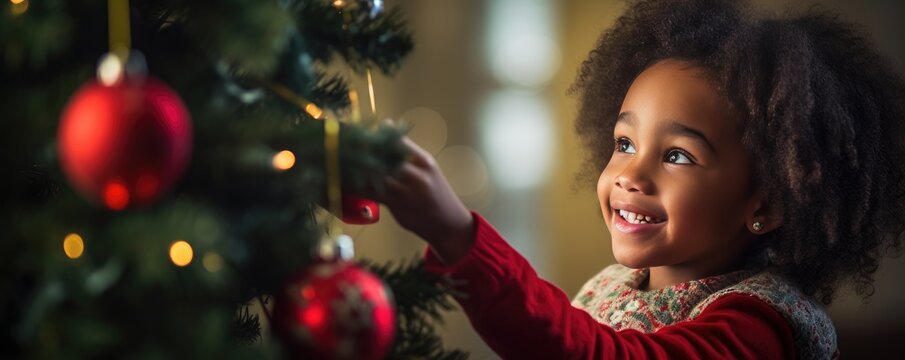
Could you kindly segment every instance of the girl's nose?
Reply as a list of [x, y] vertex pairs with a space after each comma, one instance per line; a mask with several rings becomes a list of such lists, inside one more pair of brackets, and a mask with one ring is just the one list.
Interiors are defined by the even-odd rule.
[[654, 191], [654, 184], [651, 180], [649, 174], [639, 156], [636, 155], [634, 159], [628, 162], [622, 170], [615, 178], [615, 186], [629, 192], [639, 192], [646, 195], [652, 194]]

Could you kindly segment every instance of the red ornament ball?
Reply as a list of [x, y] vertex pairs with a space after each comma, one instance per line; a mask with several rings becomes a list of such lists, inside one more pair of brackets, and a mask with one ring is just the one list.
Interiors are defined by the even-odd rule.
[[379, 203], [373, 200], [359, 197], [351, 195], [343, 194], [342, 199], [342, 208], [343, 213], [341, 218], [344, 223], [351, 224], [359, 224], [359, 225], [376, 223], [379, 219]]
[[392, 296], [380, 278], [361, 268], [346, 261], [318, 262], [291, 279], [275, 299], [272, 321], [274, 332], [290, 352], [293, 358], [328, 359], [382, 359], [391, 347], [395, 330], [395, 311]]
[[192, 140], [192, 129], [189, 114], [179, 96], [161, 81], [149, 77], [139, 80], [126, 80], [107, 85], [94, 81], [83, 85], [70, 100], [63, 112], [58, 134], [58, 151], [62, 168], [72, 186], [88, 199], [100, 202], [110, 209], [117, 210], [151, 204], [175, 182], [186, 168], [190, 157]]

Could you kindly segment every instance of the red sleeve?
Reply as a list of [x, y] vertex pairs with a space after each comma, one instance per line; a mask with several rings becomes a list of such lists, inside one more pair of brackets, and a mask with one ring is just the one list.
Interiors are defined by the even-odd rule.
[[632, 330], [617, 331], [595, 320], [586, 312], [572, 306], [567, 295], [557, 287], [540, 278], [524, 258], [503, 239], [483, 217], [473, 212], [476, 223], [476, 240], [466, 256], [453, 264], [444, 265], [428, 247], [425, 256], [425, 267], [430, 272], [463, 282], [456, 287], [455, 297], [465, 312], [475, 330], [490, 347], [504, 359], [542, 358], [547, 359], [587, 359], [744, 358], [794, 358], [793, 336], [787, 322], [769, 305], [758, 299], [744, 295], [730, 295], [713, 302], [697, 318], [665, 327], [654, 333], [647, 334]]

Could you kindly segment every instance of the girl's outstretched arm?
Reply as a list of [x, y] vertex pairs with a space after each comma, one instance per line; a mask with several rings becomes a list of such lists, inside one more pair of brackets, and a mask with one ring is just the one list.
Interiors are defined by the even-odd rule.
[[765, 302], [746, 295], [729, 295], [712, 303], [697, 318], [665, 327], [654, 333], [647, 334], [632, 330], [616, 331], [592, 318], [587, 312], [572, 306], [570, 300], [562, 290], [539, 277], [527, 261], [500, 236], [480, 215], [473, 213], [476, 225], [473, 245], [463, 258], [454, 263], [444, 264], [429, 247], [426, 252], [426, 270], [446, 277], [455, 288], [456, 299], [466, 313], [472, 325], [486, 343], [504, 359], [737, 359], [782, 359], [795, 357], [794, 339], [790, 327], [783, 317]]
[[680, 322], [649, 334], [631, 330], [617, 331], [595, 320], [585, 311], [572, 306], [569, 298], [562, 290], [539, 277], [527, 261], [481, 216], [468, 210], [456, 196], [431, 155], [405, 137], [404, 142], [411, 150], [412, 156], [399, 173], [385, 180], [388, 191], [382, 194], [366, 194], [387, 205], [400, 225], [417, 234], [430, 245], [425, 254], [427, 270], [447, 278], [472, 325], [488, 345], [500, 356], [507, 359], [562, 359], [751, 358], [766, 359], [794, 357], [794, 343], [790, 328], [782, 316], [762, 301], [745, 295], [729, 295], [714, 302], [694, 320]]

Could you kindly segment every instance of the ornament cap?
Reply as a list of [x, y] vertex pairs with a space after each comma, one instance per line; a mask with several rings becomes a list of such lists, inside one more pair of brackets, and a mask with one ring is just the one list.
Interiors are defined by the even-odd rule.
[[351, 261], [354, 257], [354, 244], [352, 239], [349, 235], [342, 234], [336, 237], [336, 247], [339, 260], [346, 261]]
[[112, 86], [126, 79], [142, 81], [147, 75], [147, 64], [145, 58], [141, 52], [133, 50], [124, 53], [116, 52], [111, 52], [107, 53], [100, 58], [97, 68], [97, 78], [99, 82], [107, 86]]
[[322, 237], [316, 250], [315, 256], [326, 261], [351, 261], [354, 257], [354, 242], [350, 236], [344, 234], [340, 234], [335, 237], [328, 235]]

